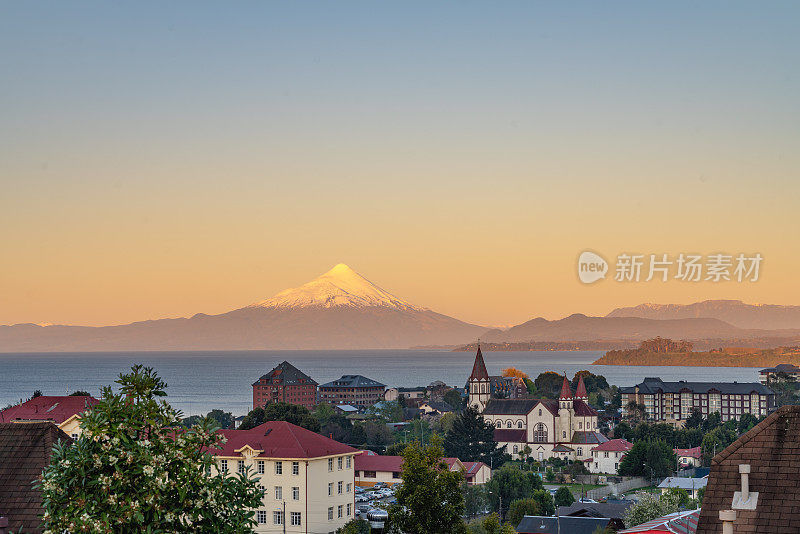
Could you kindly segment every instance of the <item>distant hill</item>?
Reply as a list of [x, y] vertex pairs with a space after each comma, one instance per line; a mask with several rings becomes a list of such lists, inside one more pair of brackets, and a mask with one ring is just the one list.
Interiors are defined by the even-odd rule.
[[507, 343], [531, 341], [563, 342], [572, 341], [613, 340], [642, 340], [657, 337], [692, 340], [697, 339], [744, 339], [754, 337], [789, 337], [799, 334], [800, 330], [775, 331], [739, 328], [721, 320], [713, 318], [688, 318], [660, 320], [656, 319], [632, 317], [592, 317], [581, 314], [574, 314], [562, 319], [550, 321], [540, 317], [513, 327], [505, 331], [492, 330], [483, 333], [480, 340], [495, 343]]
[[647, 366], [692, 366], [715, 367], [773, 367], [781, 363], [800, 364], [800, 347], [781, 347], [769, 349], [735, 348], [720, 350], [697, 352], [654, 352], [639, 350], [611, 350], [592, 364], [594, 365], [624, 365]]
[[452, 345], [476, 338], [486, 329], [414, 305], [393, 295], [373, 284], [344, 264], [339, 264], [325, 274], [299, 287], [283, 291], [271, 298], [243, 308], [217, 315], [198, 314], [190, 318], [163, 319], [106, 327], [86, 327], [55, 325], [42, 326], [31, 324], [0, 326], [0, 352], [193, 350], [300, 349], [358, 349], [403, 348], [421, 345]]
[[740, 328], [751, 329], [800, 329], [800, 306], [761, 304], [748, 304], [738, 300], [708, 300], [687, 305], [673, 304], [657, 304], [647, 303], [632, 307], [616, 308], [605, 317], [632, 317], [664, 320], [668, 319], [711, 318], [718, 319]]

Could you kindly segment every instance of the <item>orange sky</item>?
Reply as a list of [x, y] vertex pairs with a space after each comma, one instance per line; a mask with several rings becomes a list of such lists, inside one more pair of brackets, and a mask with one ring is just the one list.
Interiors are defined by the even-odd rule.
[[[0, 269], [0, 324], [39, 322], [98, 325], [231, 310], [308, 281], [341, 261], [401, 298], [465, 320], [487, 325], [511, 325], [538, 316], [558, 318], [571, 313], [604, 314], [615, 307], [645, 302], [684, 303], [713, 298], [800, 305], [798, 232], [800, 188], [798, 38], [792, 14], [743, 4], [726, 9], [643, 6], [613, 13], [582, 7], [520, 5], [501, 10], [465, 4], [458, 12], [430, 5], [426, 18], [388, 6], [369, 12], [347, 9], [307, 12], [297, 6], [261, 7], [221, 16], [208, 6], [122, 13], [108, 5], [88, 17], [64, 8], [20, 5], [0, 23], [0, 60], [16, 73], [0, 90], [5, 111], [0, 130], [0, 235], [4, 253]], [[761, 253], [765, 259], [758, 283], [579, 283], [575, 270], [576, 255], [589, 248], [613, 261], [618, 253]], [[265, 32], [263, 23], [281, 20]]]

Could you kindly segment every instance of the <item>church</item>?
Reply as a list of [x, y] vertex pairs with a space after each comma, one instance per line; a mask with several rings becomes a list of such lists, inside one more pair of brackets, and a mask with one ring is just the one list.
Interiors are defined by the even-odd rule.
[[566, 375], [558, 400], [519, 398], [497, 398], [493, 395], [492, 380], [487, 371], [481, 351], [478, 347], [472, 372], [469, 378], [469, 406], [481, 413], [484, 419], [495, 425], [495, 439], [515, 459], [520, 459], [526, 444], [531, 450], [530, 456], [539, 461], [554, 457], [576, 461], [592, 460], [591, 449], [609, 440], [598, 429], [598, 412], [588, 405], [588, 396], [582, 377], [580, 377], [574, 395]]

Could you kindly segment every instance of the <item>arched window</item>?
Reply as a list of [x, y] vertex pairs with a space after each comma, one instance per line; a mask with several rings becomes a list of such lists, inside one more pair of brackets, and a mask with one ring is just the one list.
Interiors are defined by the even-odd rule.
[[510, 429], [511, 427], [512, 429], [512, 423], [509, 419], [506, 424], [506, 428]]
[[582, 448], [578, 447], [580, 448], [577, 448], [577, 456], [579, 456], [579, 457], [583, 455], [583, 453]]
[[513, 448], [513, 453], [516, 454], [519, 452], [519, 448], [518, 445], [514, 445]]
[[498, 420], [496, 423], [496, 428], [500, 429], [501, 427], [502, 429], [502, 422]]
[[534, 431], [533, 440], [537, 443], [546, 443], [548, 440], [548, 434], [547, 427], [543, 423], [539, 423], [535, 426]]
[[566, 436], [566, 431], [562, 431], [562, 439], [564, 439], [568, 436]]
[[523, 427], [523, 423], [522, 421], [518, 421], [517, 426], [518, 429], [522, 429]]

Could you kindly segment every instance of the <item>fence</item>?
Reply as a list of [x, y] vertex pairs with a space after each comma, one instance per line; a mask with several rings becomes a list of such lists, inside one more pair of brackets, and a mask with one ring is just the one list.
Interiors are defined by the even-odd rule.
[[603, 487], [587, 491], [587, 497], [596, 500], [611, 494], [619, 494], [634, 489], [649, 486], [650, 482], [646, 479], [641, 477], [635, 477], [615, 484], [611, 484]]

